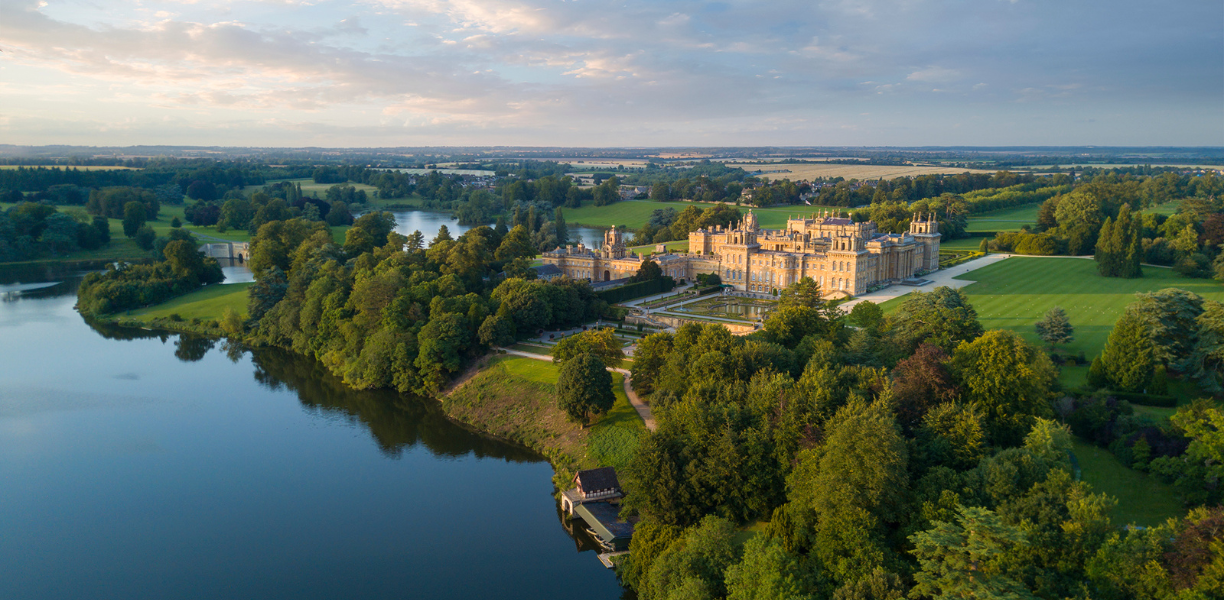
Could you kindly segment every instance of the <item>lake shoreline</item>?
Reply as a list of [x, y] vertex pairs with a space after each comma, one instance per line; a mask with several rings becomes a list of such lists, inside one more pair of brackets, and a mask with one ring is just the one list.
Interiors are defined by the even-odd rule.
[[[448, 401], [468, 384], [488, 374], [497, 364], [497, 358], [509, 356], [492, 350], [474, 360], [442, 390], [432, 396], [422, 396], [437, 402], [447, 419], [469, 430], [498, 441], [520, 446], [533, 452], [549, 463], [553, 470], [554, 498], [558, 497], [576, 470], [585, 466], [583, 457], [588, 454], [587, 433], [590, 428], [578, 429], [584, 434], [580, 453], [549, 442], [560, 438], [560, 431], [549, 431], [544, 435], [531, 431], [527, 421], [519, 422], [515, 426], [498, 432], [490, 422], [471, 417], [467, 418]], [[147, 321], [119, 315], [92, 317], [83, 316], [91, 323], [133, 329], [202, 336], [231, 342], [244, 343], [243, 337], [230, 335], [223, 331], [218, 320], [178, 321], [167, 318], [155, 318]], [[297, 353], [292, 350], [271, 346], [299, 357], [319, 362], [317, 358]]]

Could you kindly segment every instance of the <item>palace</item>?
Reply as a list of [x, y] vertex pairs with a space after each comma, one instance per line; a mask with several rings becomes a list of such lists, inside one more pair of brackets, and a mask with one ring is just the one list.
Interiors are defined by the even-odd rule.
[[[718, 273], [724, 283], [737, 290], [764, 294], [783, 289], [804, 277], [812, 277], [828, 295], [859, 295], [872, 286], [898, 282], [938, 268], [940, 237], [938, 223], [932, 215], [915, 215], [906, 234], [881, 233], [874, 222], [855, 223], [851, 219], [827, 214], [788, 219], [785, 230], [759, 229], [757, 218], [750, 210], [740, 222], [726, 228], [716, 227], [694, 231], [689, 235], [689, 252], [685, 254], [656, 254], [652, 258], [658, 262], [664, 273], [677, 279], [691, 279], [702, 273]], [[544, 253], [543, 263], [554, 265], [570, 278], [606, 281], [632, 276], [647, 258], [626, 251], [622, 232], [613, 229], [606, 232], [602, 247], [595, 251], [580, 244]]]

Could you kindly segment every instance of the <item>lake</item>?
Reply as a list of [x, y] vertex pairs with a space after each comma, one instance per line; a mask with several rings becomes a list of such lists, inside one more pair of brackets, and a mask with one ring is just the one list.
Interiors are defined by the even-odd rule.
[[[395, 216], [397, 224], [395, 231], [404, 235], [408, 235], [415, 231], [421, 231], [427, 244], [434, 239], [442, 225], [446, 225], [452, 236], [456, 238], [473, 227], [468, 225], [461, 225], [449, 213], [415, 210], [410, 211], [389, 211]], [[569, 243], [575, 245], [581, 240], [589, 248], [599, 248], [603, 238], [604, 230], [595, 228], [568, 226]]]
[[89, 326], [74, 309], [74, 281], [48, 286], [10, 280], [0, 287], [0, 567], [0, 598], [181, 599], [248, 598], [563, 598], [621, 598], [615, 573], [602, 567], [581, 531], [574, 538], [566, 531], [554, 499], [550, 465], [530, 450], [477, 434], [446, 419], [435, 401], [387, 392], [350, 391], [314, 361], [279, 351], [250, 351], [205, 338], [144, 330]]

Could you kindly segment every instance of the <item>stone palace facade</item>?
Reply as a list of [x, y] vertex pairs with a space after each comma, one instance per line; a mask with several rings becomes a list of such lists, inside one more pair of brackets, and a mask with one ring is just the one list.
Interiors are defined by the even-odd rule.
[[[852, 219], [826, 214], [788, 219], [785, 230], [759, 229], [756, 215], [749, 211], [741, 221], [726, 228], [699, 229], [689, 235], [689, 252], [684, 254], [656, 254], [652, 258], [658, 262], [664, 273], [677, 279], [691, 279], [699, 274], [718, 273], [724, 283], [740, 291], [766, 294], [783, 289], [804, 277], [812, 277], [828, 295], [858, 295], [879, 284], [895, 283], [938, 268], [940, 236], [938, 223], [932, 215], [915, 215], [906, 234], [880, 233], [874, 222], [854, 223]], [[569, 278], [607, 281], [632, 276], [647, 258], [627, 251], [622, 232], [613, 229], [606, 232], [600, 250], [588, 249], [581, 244], [544, 253], [542, 262], [556, 266]]]

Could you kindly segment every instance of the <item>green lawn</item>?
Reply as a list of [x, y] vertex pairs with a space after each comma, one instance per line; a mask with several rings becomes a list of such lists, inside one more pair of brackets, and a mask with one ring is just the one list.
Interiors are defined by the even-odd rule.
[[238, 284], [214, 284], [156, 306], [132, 312], [127, 316], [147, 321], [158, 318], [166, 318], [173, 314], [177, 314], [186, 320], [197, 318], [204, 320], [219, 320], [226, 306], [232, 308], [244, 317], [247, 312], [248, 289], [253, 283], [240, 283]]
[[[710, 203], [682, 202], [662, 202], [647, 200], [626, 200], [600, 207], [586, 203], [579, 209], [568, 208], [562, 209], [567, 224], [579, 224], [592, 227], [626, 226], [630, 229], [637, 229], [646, 223], [653, 210], [668, 208], [681, 212], [689, 206], [695, 206], [703, 210], [715, 205]], [[772, 208], [751, 208], [758, 217], [759, 225], [763, 228], [777, 229], [784, 228], [788, 217], [813, 213], [824, 208], [804, 205]], [[741, 213], [746, 213], [750, 207], [739, 206]]]
[[[687, 239], [682, 241], [672, 241], [665, 244], [666, 249], [670, 252], [679, 253], [683, 253], [688, 251], [689, 243]], [[655, 253], [656, 244], [647, 244], [643, 245], [630, 247], [629, 250], [640, 255], [651, 255]]]
[[969, 237], [960, 239], [944, 241], [942, 239], [940, 245], [940, 250], [963, 251], [978, 251], [981, 240], [987, 238], [977, 237]]
[[991, 220], [1023, 221], [1035, 223], [1041, 203], [1031, 203], [982, 213], [978, 213], [968, 219], [972, 221], [976, 219]]
[[[612, 389], [616, 398], [613, 408], [589, 428], [585, 441], [585, 456], [581, 462], [588, 468], [596, 466], [615, 466], [618, 470], [626, 468], [646, 427], [624, 393], [623, 374], [612, 372]], [[559, 367], [551, 362], [516, 356], [501, 356], [488, 366], [501, 365], [508, 376], [502, 383], [513, 387], [515, 380], [546, 385], [548, 390], [557, 383], [559, 376]]]
[[974, 215], [968, 218], [966, 231], [973, 232], [1019, 231], [1023, 225], [1035, 225], [1040, 203], [1035, 203], [1014, 207]]
[[1154, 526], [1160, 524], [1170, 517], [1183, 516], [1186, 512], [1172, 487], [1149, 475], [1129, 468], [1108, 451], [1075, 438], [1073, 450], [1079, 462], [1082, 480], [1092, 485], [1095, 492], [1107, 494], [1117, 499], [1119, 504], [1109, 514], [1115, 525], [1135, 524], [1142, 526]]
[[[246, 186], [242, 189], [242, 193], [249, 196], [252, 193], [260, 190], [267, 185], [284, 181], [289, 181], [300, 184], [304, 195], [309, 197], [315, 193], [321, 198], [325, 197], [327, 189], [335, 185], [342, 185], [344, 184], [316, 183], [310, 178], [295, 179], [269, 180], [267, 183], [259, 185], [252, 185]], [[348, 181], [346, 185], [350, 185], [359, 190], [365, 190], [368, 196], [378, 189], [369, 185]]]
[[1164, 204], [1154, 206], [1144, 210], [1142, 212], [1157, 214], [1162, 214], [1167, 216], [1176, 213], [1180, 206], [1181, 200], [1167, 202]]
[[[1012, 329], [1031, 342], [1040, 344], [1033, 326], [1052, 306], [1062, 306], [1075, 330], [1075, 340], [1065, 348], [1073, 354], [1083, 352], [1090, 359], [1100, 352], [1112, 327], [1137, 292], [1148, 292], [1170, 287], [1177, 287], [1216, 301], [1224, 301], [1224, 286], [1211, 280], [1185, 278], [1166, 268], [1144, 267], [1144, 277], [1137, 279], [1106, 278], [1099, 275], [1094, 261], [1085, 259], [1013, 257], [967, 273], [957, 278], [977, 282], [964, 288], [985, 329]], [[899, 299], [884, 303], [894, 306]]]

